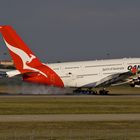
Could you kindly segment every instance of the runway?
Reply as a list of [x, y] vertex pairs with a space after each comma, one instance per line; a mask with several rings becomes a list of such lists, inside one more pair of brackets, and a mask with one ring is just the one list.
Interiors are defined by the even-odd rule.
[[56, 122], [73, 121], [77, 122], [84, 121], [140, 121], [140, 114], [55, 114], [57, 115], [53, 114], [54, 115], [50, 114], [48, 115], [0, 115], [0, 122]]

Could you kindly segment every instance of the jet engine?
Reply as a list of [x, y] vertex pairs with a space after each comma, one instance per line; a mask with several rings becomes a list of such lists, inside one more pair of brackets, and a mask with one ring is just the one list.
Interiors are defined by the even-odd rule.
[[130, 83], [130, 86], [133, 87], [135, 87], [140, 86], [140, 77], [136, 77], [135, 79], [134, 77]]

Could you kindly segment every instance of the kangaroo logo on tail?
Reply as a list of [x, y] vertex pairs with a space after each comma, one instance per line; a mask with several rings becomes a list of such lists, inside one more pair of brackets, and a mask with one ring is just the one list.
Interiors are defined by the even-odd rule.
[[[26, 75], [22, 75], [24, 81], [39, 83], [44, 84], [57, 86], [62, 87], [64, 87], [64, 84], [62, 80], [57, 73], [50, 68], [50, 67], [45, 64], [42, 63], [34, 54], [30, 49], [24, 42], [12, 27], [7, 25], [1, 26], [0, 24], [0, 33], [2, 33], [3, 38], [6, 45], [14, 62], [15, 66], [17, 70], [13, 72], [9, 73], [9, 75], [13, 75], [11, 77], [21, 74], [25, 74]], [[34, 75], [35, 71], [37, 74]], [[30, 73], [31, 71], [31, 75]]]
[[18, 48], [11, 46], [13, 45], [7, 44], [9, 43], [5, 40], [4, 40], [6, 44], [10, 51], [11, 51], [20, 57], [22, 61], [23, 65], [23, 69], [28, 69], [33, 71], [38, 72], [43, 75], [47, 78], [48, 76], [46, 74], [39, 70], [35, 68], [28, 66], [28, 64], [32, 62], [34, 58], [35, 59], [37, 57], [31, 54], [30, 55], [30, 56], [22, 50]]

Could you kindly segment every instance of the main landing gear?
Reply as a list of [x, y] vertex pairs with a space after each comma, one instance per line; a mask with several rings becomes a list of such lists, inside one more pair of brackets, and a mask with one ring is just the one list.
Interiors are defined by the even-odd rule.
[[98, 93], [97, 91], [92, 89], [93, 88], [78, 88], [74, 90], [73, 91], [74, 94], [78, 94], [82, 95], [80, 94], [85, 95], [108, 95], [109, 91], [107, 91], [104, 87], [101, 91], [100, 89]]
[[74, 90], [73, 93], [76, 94], [89, 95], [97, 95], [97, 91], [93, 90], [90, 88], [86, 89], [78, 88]]
[[99, 90], [99, 94], [102, 95], [108, 95], [109, 91], [108, 91], [104, 88], [101, 90]]

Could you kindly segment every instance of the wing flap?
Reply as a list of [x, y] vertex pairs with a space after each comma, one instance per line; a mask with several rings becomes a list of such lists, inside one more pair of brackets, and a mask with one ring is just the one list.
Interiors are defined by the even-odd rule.
[[120, 73], [119, 73], [111, 75], [108, 76], [95, 83], [95, 87], [98, 87], [96, 88], [101, 87], [107, 87], [111, 85], [119, 85], [129, 83], [134, 76], [135, 78], [136, 74], [133, 73], [129, 71], [130, 72]]

